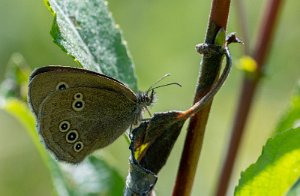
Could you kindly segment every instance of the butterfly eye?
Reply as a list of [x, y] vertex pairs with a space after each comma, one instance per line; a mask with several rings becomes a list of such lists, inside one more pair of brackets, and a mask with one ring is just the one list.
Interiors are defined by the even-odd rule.
[[71, 131], [66, 134], [66, 141], [69, 143], [74, 143], [78, 138], [78, 134], [76, 130], [73, 130]]
[[82, 100], [75, 100], [72, 105], [72, 107], [75, 111], [79, 111], [83, 110], [84, 106], [84, 101]]
[[68, 84], [64, 82], [59, 82], [56, 87], [56, 90], [64, 90], [68, 88]]
[[62, 121], [59, 125], [59, 129], [61, 132], [65, 132], [69, 130], [70, 126], [70, 123], [67, 121]]
[[81, 93], [77, 93], [74, 95], [74, 99], [77, 100], [79, 99], [83, 99], [83, 94]]
[[84, 146], [82, 142], [76, 142], [73, 147], [74, 151], [79, 152], [83, 149]]

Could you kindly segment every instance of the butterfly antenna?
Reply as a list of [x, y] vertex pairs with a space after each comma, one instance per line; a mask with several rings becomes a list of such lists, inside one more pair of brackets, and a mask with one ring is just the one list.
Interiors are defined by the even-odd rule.
[[172, 85], [176, 85], [180, 87], [182, 87], [182, 85], [176, 82], [171, 82], [173, 83], [169, 83], [167, 84], [161, 85], [154, 87], [153, 87], [150, 89], [148, 90], [153, 90], [158, 88], [167, 86]]
[[169, 76], [170, 76], [169, 72], [168, 74], [166, 74], [160, 78], [160, 79], [150, 86], [148, 90], [145, 92], [148, 92], [152, 90], [152, 89], [156, 87], [153, 87], [160, 82], [165, 78]]
[[147, 93], [155, 89], [166, 86], [173, 85], [178, 85], [178, 86], [182, 87], [180, 84], [175, 82], [162, 85], [156, 86], [154, 85], [156, 85], [164, 79], [169, 76], [171, 75], [169, 74], [170, 73], [166, 74], [163, 76], [157, 81], [152, 85], [151, 85], [147, 91], [146, 91]]

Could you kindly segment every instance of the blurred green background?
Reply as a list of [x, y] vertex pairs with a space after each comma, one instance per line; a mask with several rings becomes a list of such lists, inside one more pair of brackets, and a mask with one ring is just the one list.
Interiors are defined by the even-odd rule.
[[[199, 1], [193, 0], [185, 2], [176, 0], [171, 1], [139, 0], [129, 0], [123, 1], [109, 0], [109, 6], [117, 23], [121, 26], [135, 63], [140, 89], [146, 89], [167, 72], [173, 74], [167, 81], [175, 81], [181, 83], [183, 88], [171, 87], [162, 88], [157, 91], [159, 101], [151, 108], [152, 112], [187, 109], [191, 105], [199, 69], [200, 56], [194, 50], [194, 45], [204, 40], [211, 1]], [[260, 153], [262, 146], [270, 135], [275, 126], [277, 121], [287, 104], [293, 88], [300, 77], [299, 61], [300, 41], [300, 28], [299, 24], [300, 1], [288, 1], [284, 4], [281, 14], [266, 71], [266, 75], [259, 90], [254, 107], [252, 111], [239, 155], [231, 185], [230, 196], [238, 180], [240, 171], [245, 169], [250, 163], [254, 162]], [[74, 65], [72, 59], [53, 43], [49, 33], [53, 19], [41, 0], [37, 1], [31, 0], [0, 0], [0, 77], [2, 81], [7, 63], [13, 53], [18, 52], [24, 56], [30, 66], [34, 67], [51, 64]], [[55, 195], [49, 172], [43, 162], [24, 128], [12, 117], [0, 110], [0, 195], [11, 196], [24, 196]], [[242, 76], [242, 72], [234, 67], [225, 85], [215, 99], [208, 123], [202, 154], [197, 172], [193, 191], [193, 195], [212, 195], [222, 162], [225, 148], [228, 143], [230, 129], [235, 109]], [[159, 174], [159, 178], [156, 188], [158, 195], [170, 195], [174, 183], [184, 139], [186, 132], [184, 128], [166, 165]], [[96, 152], [105, 156], [121, 173], [125, 177], [127, 175], [129, 150], [122, 136], [118, 141], [107, 148]], [[256, 32], [264, 6], [261, 0], [245, 0], [248, 20], [248, 24], [251, 46], [255, 43]], [[240, 35], [240, 29], [236, 12], [235, 1], [233, 1], [228, 26], [228, 32], [236, 31]], [[231, 49], [234, 63], [243, 53], [243, 45], [232, 45]]]

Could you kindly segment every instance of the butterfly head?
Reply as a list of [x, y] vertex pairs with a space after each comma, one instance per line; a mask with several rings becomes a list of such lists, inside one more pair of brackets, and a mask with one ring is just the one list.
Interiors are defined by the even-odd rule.
[[155, 94], [156, 95], [154, 90], [158, 88], [167, 86], [172, 85], [177, 85], [181, 87], [182, 86], [178, 83], [174, 82], [156, 86], [156, 85], [166, 77], [170, 76], [170, 74], [166, 74], [151, 86], [150, 87], [146, 92], [139, 92], [136, 94], [137, 100], [137, 105], [138, 105], [136, 113], [137, 113], [133, 124], [138, 124], [138, 120], [139, 122], [142, 118], [142, 112], [146, 109], [149, 114], [151, 117], [150, 111], [149, 113], [148, 107], [152, 105], [155, 102], [156, 98]]
[[139, 104], [141, 108], [145, 108], [151, 106], [154, 102], [156, 95], [155, 97], [155, 93], [154, 89], [149, 90], [151, 91], [142, 92], [138, 92], [137, 95], [137, 100], [138, 106]]

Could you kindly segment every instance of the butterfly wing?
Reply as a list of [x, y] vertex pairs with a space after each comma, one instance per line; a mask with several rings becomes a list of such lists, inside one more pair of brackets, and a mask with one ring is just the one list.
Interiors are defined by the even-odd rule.
[[44, 99], [40, 106], [38, 117], [39, 123], [39, 131], [45, 143], [46, 147], [52, 151], [59, 160], [73, 163], [77, 163], [84, 159], [89, 154], [95, 150], [104, 147], [108, 145], [118, 138], [129, 127], [133, 121], [137, 105], [129, 99], [124, 94], [108, 89], [102, 89], [86, 87], [74, 87], [59, 91], [54, 91]]
[[130, 90], [129, 88], [119, 81], [102, 74], [101, 74], [83, 69], [69, 67], [57, 66], [47, 66], [36, 69], [31, 75], [29, 83], [29, 93], [28, 95], [29, 99], [29, 103], [32, 109], [36, 116], [38, 115], [39, 107], [45, 98], [51, 93], [55, 91], [69, 88], [78, 87], [85, 87], [105, 89], [117, 92], [122, 94], [134, 102], [136, 102], [136, 98], [135, 93]]

